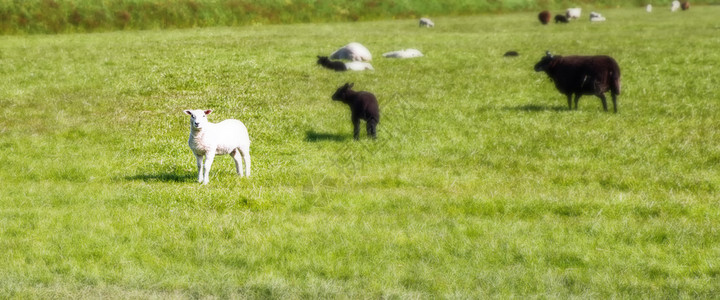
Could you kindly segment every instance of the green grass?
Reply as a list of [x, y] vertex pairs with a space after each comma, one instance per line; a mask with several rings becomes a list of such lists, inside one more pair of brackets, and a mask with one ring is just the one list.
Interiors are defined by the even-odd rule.
[[[582, 20], [571, 24], [540, 26], [534, 13], [433, 18], [438, 27], [424, 31], [412, 20], [13, 37], [0, 36], [0, 176], [0, 298], [190, 298], [214, 296], [222, 298], [482, 298], [486, 297], [599, 298], [715, 298], [720, 292], [720, 174], [720, 104], [718, 96], [720, 6], [707, 6], [680, 13], [658, 11], [648, 15], [640, 8], [602, 10], [608, 21], [599, 25]], [[578, 111], [571, 111], [546, 75], [531, 69], [547, 49], [557, 54], [607, 54], [616, 58], [623, 72], [618, 114], [604, 113], [597, 97], [582, 97]], [[211, 122], [234, 117], [247, 124], [252, 140], [253, 178], [235, 177], [231, 158], [217, 157], [208, 186], [197, 185], [194, 159], [187, 145], [188, 119], [182, 109], [212, 108]], [[382, 112], [377, 141], [353, 141], [348, 108], [329, 99], [336, 87], [348, 81], [377, 95]], [[373, 51], [375, 72], [337, 73], [317, 67], [314, 59], [354, 40]], [[383, 59], [381, 53], [404, 48], [418, 48], [427, 56], [410, 60]], [[508, 49], [522, 53], [519, 58], [503, 58]]]
[[[130, 29], [136, 30], [265, 24], [354, 21], [364, 21], [388, 19], [415, 19], [424, 16], [472, 15], [482, 13], [501, 13], [550, 9], [561, 11], [567, 7], [580, 6], [585, 8], [638, 7], [646, 5], [649, 1], [643, 0], [446, 0], [442, 2], [432, 0], [394, 1], [362, 0], [189, 0], [118, 0], [106, 1], [84, 0], [0, 0], [0, 34], [75, 33]], [[653, 0], [652, 4], [659, 8], [669, 9], [671, 0]], [[693, 0], [693, 6], [700, 4], [720, 4], [720, 0]]]

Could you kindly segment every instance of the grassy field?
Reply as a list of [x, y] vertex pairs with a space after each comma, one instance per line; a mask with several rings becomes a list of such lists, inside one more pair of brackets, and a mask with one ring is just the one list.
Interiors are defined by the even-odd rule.
[[[141, 30], [243, 25], [363, 21], [394, 19], [415, 19], [424, 16], [472, 15], [482, 13], [502, 13], [551, 9], [561, 9], [578, 5], [587, 8], [594, 6], [601, 8], [640, 7], [650, 2], [658, 8], [669, 9], [671, 0], [507, 0], [445, 0], [441, 3], [434, 0], [393, 1], [361, 0], [171, 0], [117, 0], [107, 1], [85, 0], [0, 0], [0, 34], [20, 34], [97, 32], [127, 29]], [[720, 4], [720, 0], [692, 0], [693, 6], [700, 4]]]
[[[717, 298], [720, 292], [720, 98], [717, 93], [720, 79], [720, 6], [697, 7], [675, 15], [664, 9], [647, 15], [642, 8], [603, 10], [608, 22], [592, 25], [585, 19], [566, 25], [540, 25], [534, 13], [435, 18], [436, 29], [419, 29], [415, 20], [56, 35], [0, 36], [0, 227], [0, 298], [359, 298], [452, 298], [517, 297], [568, 298]], [[618, 114], [603, 112], [598, 98], [584, 96], [577, 111], [567, 111], [565, 99], [545, 75], [531, 69], [547, 49], [557, 54], [607, 54], [616, 58], [623, 72]], [[182, 109], [212, 108], [211, 122], [237, 117], [248, 126], [252, 141], [253, 178], [237, 178], [230, 157], [217, 157], [208, 187], [196, 183], [195, 161], [187, 145], [189, 119]], [[353, 141], [348, 107], [329, 99], [336, 87], [346, 82], [377, 94], [382, 112], [377, 141]], [[354, 40], [374, 52], [373, 72], [337, 73], [317, 67], [314, 59]], [[415, 47], [427, 56], [410, 60], [383, 59], [382, 52]], [[507, 50], [518, 50], [520, 58], [503, 58]]]

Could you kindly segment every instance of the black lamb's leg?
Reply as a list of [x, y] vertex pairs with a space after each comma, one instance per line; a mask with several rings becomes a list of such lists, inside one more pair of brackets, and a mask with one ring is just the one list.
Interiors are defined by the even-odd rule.
[[360, 130], [359, 127], [360, 119], [355, 117], [352, 118], [353, 126], [353, 135], [355, 140], [359, 140], [359, 134]]
[[367, 133], [372, 139], [376, 139], [376, 129], [377, 121], [373, 119], [371, 119], [366, 122], [366, 127]]

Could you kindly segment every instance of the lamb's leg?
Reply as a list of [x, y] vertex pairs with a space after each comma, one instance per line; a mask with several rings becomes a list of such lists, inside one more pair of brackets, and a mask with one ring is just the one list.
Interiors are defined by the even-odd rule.
[[374, 139], [376, 139], [376, 129], [377, 121], [371, 119], [366, 122], [366, 128], [367, 134], [373, 138]]
[[607, 107], [607, 103], [605, 95], [603, 93], [599, 93], [597, 96], [601, 99], [604, 111], [606, 112], [608, 111]]
[[353, 135], [355, 140], [359, 140], [359, 134], [360, 130], [359, 127], [360, 119], [355, 117], [352, 118], [353, 126]]
[[244, 161], [245, 169], [245, 176], [250, 177], [251, 164], [250, 151], [249, 147], [244, 147], [246, 148], [240, 148], [240, 151]]
[[581, 96], [580, 92], [575, 94], [574, 103], [574, 107], [576, 111], [578, 109], [578, 105], [579, 99]]
[[203, 156], [199, 155], [194, 155], [196, 156], [198, 172], [198, 182], [201, 183], [203, 182]]
[[243, 176], [243, 174], [241, 170], [241, 163], [240, 158], [241, 160], [241, 154], [239, 148], [234, 150], [233, 150], [230, 155], [231, 155], [235, 163], [236, 170], [237, 174], [241, 177]]
[[204, 173], [203, 184], [208, 184], [209, 180], [209, 174], [214, 159], [215, 153], [216, 155], [215, 151], [209, 151], [206, 153], [206, 157], [204, 167]]

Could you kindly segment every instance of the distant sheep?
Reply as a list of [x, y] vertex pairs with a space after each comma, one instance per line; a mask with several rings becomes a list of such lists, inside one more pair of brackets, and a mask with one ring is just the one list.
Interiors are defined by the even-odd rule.
[[420, 18], [419, 23], [419, 27], [426, 27], [430, 28], [434, 27], [434, 25], [433, 21], [428, 18]]
[[[196, 158], [198, 171], [198, 182], [205, 184], [209, 183], [209, 173], [215, 156], [218, 155], [230, 154], [234, 160], [236, 168], [237, 174], [242, 176], [240, 156], [242, 156], [245, 166], [245, 175], [250, 177], [250, 141], [247, 129], [243, 123], [237, 120], [232, 119], [228, 119], [218, 123], [212, 123], [208, 121], [207, 116], [213, 110], [185, 110], [184, 112], [191, 116], [189, 141], [188, 142], [189, 146]], [[205, 159], [203, 164], [203, 156]]]
[[646, 7], [646, 12], [651, 13], [653, 8], [651, 4], [648, 4]]
[[581, 8], [568, 8], [566, 11], [566, 17], [569, 19], [579, 19], [581, 16]]
[[684, 11], [689, 9], [690, 7], [690, 3], [687, 1], [683, 1], [681, 5], [681, 9]]
[[359, 140], [359, 128], [360, 120], [366, 121], [366, 127], [367, 135], [375, 139], [376, 137], [376, 127], [380, 119], [380, 113], [378, 103], [376, 98], [372, 93], [364, 91], [354, 91], [350, 88], [355, 84], [351, 83], [347, 83], [336, 90], [332, 97], [333, 100], [342, 102], [348, 104], [351, 110], [351, 118], [353, 125], [353, 136], [355, 140]]
[[676, 1], [672, 1], [671, 6], [671, 12], [675, 12], [680, 9], [681, 5], [679, 1], [675, 0]]
[[317, 63], [323, 66], [323, 67], [337, 71], [343, 71], [350, 70], [357, 71], [370, 70], [374, 70], [372, 66], [369, 63], [356, 61], [346, 63], [341, 61], [333, 61], [329, 59], [325, 56], [317, 56], [318, 60]]
[[543, 11], [538, 14], [538, 18], [541, 23], [541, 24], [546, 25], [549, 23], [552, 17], [551, 13], [548, 11]]
[[355, 42], [353, 42], [337, 50], [330, 55], [330, 59], [344, 59], [354, 61], [372, 61], [372, 56], [370, 52], [367, 48], [360, 44]]
[[607, 20], [602, 15], [596, 12], [591, 12], [590, 15], [590, 21], [593, 22], [601, 22]]
[[405, 49], [401, 50], [389, 52], [383, 54], [382, 53], [383, 57], [390, 58], [407, 58], [422, 57], [423, 55], [419, 50], [415, 49]]
[[554, 18], [555, 23], [569, 23], [568, 18], [564, 15], [559, 14], [554, 17]]
[[601, 99], [604, 111], [607, 111], [607, 106], [605, 92], [610, 91], [612, 97], [614, 112], [617, 113], [617, 97], [620, 93], [621, 86], [620, 77], [620, 69], [616, 61], [612, 58], [608, 56], [554, 56], [549, 52], [535, 65], [534, 70], [538, 72], [544, 71], [554, 82], [557, 89], [562, 93], [566, 95], [569, 109], [572, 109], [571, 97], [575, 93], [574, 104], [577, 110], [580, 95], [595, 95]]

